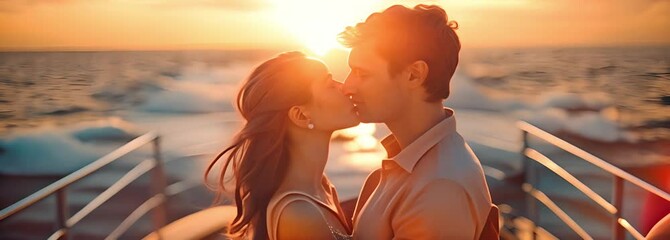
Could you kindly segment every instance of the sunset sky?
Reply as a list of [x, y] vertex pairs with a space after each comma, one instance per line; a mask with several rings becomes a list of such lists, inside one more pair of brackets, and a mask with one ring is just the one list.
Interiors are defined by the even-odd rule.
[[420, 3], [438, 4], [445, 8], [450, 18], [459, 22], [460, 28], [458, 32], [465, 47], [580, 46], [592, 46], [670, 44], [670, 1], [658, 0], [631, 0], [601, 1], [555, 0], [388, 1], [339, 0], [327, 1], [305, 0], [68, 0], [0, 0], [0, 49], [6, 50], [75, 49], [178, 49], [209, 48], [242, 49], [306, 47], [317, 52], [336, 47], [335, 35], [346, 26], [364, 20], [370, 13], [381, 10], [393, 4], [400, 3], [410, 6]]

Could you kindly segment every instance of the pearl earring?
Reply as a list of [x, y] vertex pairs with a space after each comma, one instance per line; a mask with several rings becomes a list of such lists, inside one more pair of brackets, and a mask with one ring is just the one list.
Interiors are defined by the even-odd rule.
[[308, 126], [307, 124], [308, 129], [314, 129], [315, 126], [314, 125], [311, 121], [312, 120], [308, 120]]

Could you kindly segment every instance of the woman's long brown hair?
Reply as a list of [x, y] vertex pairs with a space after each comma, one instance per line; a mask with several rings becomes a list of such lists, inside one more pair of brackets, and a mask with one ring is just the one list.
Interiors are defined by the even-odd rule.
[[[230, 146], [217, 155], [215, 159], [210, 163], [205, 173], [205, 180], [207, 180], [215, 165], [223, 156], [227, 155], [220, 171], [217, 184], [213, 187], [217, 190], [216, 201], [218, 201], [226, 190], [225, 183], [231, 179], [235, 183], [234, 198], [237, 209], [237, 215], [228, 228], [228, 236], [235, 238], [239, 238], [251, 235], [255, 239], [268, 239], [266, 220], [268, 203], [285, 177], [289, 163], [287, 131], [291, 122], [288, 118], [288, 111], [291, 107], [307, 103], [311, 100], [310, 84], [313, 79], [317, 77], [315, 69], [319, 69], [320, 62], [307, 58], [300, 52], [284, 53], [261, 64], [249, 75], [238, 94], [236, 101], [237, 108], [246, 122], [241, 130], [236, 134]], [[228, 167], [232, 167], [232, 179], [225, 178]]]

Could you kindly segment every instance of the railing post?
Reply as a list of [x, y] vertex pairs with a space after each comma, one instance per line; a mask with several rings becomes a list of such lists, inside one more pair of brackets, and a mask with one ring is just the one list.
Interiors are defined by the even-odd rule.
[[66, 188], [62, 188], [56, 192], [56, 222], [57, 226], [56, 226], [58, 230], [64, 229], [61, 239], [69, 239], [69, 226], [67, 225], [68, 211], [67, 197]]
[[167, 200], [165, 191], [166, 185], [166, 179], [161, 156], [160, 140], [160, 136], [156, 136], [153, 141], [153, 158], [155, 162], [155, 165], [152, 172], [152, 191], [155, 196], [157, 194], [161, 196], [161, 201], [159, 205], [153, 210], [153, 219], [155, 230], [158, 233], [159, 239], [162, 238], [160, 232], [157, 231], [164, 226], [167, 220], [166, 202]]
[[[526, 183], [530, 185], [534, 188], [536, 181], [536, 175], [535, 170], [532, 164], [532, 159], [526, 156], [525, 151], [529, 148], [528, 137], [528, 132], [522, 129], [522, 145], [521, 152], [523, 171], [525, 180], [522, 184]], [[529, 218], [532, 222], [531, 233], [532, 239], [536, 239], [536, 224], [539, 218], [537, 211], [537, 203], [533, 196], [526, 194], [526, 210]]]
[[622, 217], [623, 196], [624, 180], [620, 177], [615, 175], [614, 178], [613, 187], [612, 204], [617, 210], [613, 217], [613, 222], [612, 220], [613, 228], [613, 239], [617, 240], [621, 240], [625, 238], [624, 231], [624, 227], [619, 224], [618, 219]]

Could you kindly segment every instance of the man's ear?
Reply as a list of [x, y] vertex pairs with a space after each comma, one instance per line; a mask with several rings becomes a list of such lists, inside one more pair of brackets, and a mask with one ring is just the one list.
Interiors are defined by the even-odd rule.
[[422, 60], [418, 60], [410, 64], [407, 68], [409, 75], [409, 79], [410, 86], [415, 87], [421, 87], [428, 76], [429, 68], [426, 62]]
[[294, 106], [289, 109], [288, 113], [288, 117], [292, 123], [296, 125], [297, 126], [306, 128], [309, 123], [309, 114], [303, 106]]

